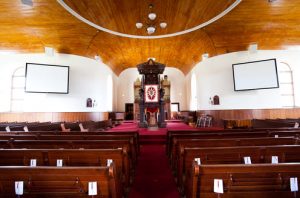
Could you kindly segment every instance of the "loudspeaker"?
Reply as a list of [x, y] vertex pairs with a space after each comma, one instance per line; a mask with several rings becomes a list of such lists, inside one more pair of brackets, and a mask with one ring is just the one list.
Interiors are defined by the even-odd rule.
[[54, 49], [50, 47], [45, 47], [45, 54], [48, 56], [54, 56]]
[[251, 53], [256, 53], [258, 49], [258, 44], [256, 43], [252, 43], [254, 44], [250, 44], [248, 48], [248, 51]]
[[94, 57], [96, 61], [103, 62], [101, 57], [99, 55], [95, 55], [95, 57]]
[[209, 54], [208, 53], [204, 53], [203, 55], [202, 53], [202, 61], [205, 60], [209, 58]]

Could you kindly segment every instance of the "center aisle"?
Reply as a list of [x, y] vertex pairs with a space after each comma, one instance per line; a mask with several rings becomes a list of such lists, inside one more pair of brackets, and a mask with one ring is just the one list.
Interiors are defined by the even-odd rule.
[[[120, 125], [114, 128], [110, 131], [127, 131], [138, 130], [140, 135], [140, 144], [141, 144], [139, 157], [134, 180], [129, 193], [129, 198], [179, 198], [180, 195], [177, 189], [175, 181], [170, 168], [165, 150], [166, 144], [166, 137], [167, 129], [186, 130], [202, 130], [193, 128], [187, 125], [182, 122], [178, 121], [167, 122], [167, 128], [161, 128], [157, 130], [151, 131], [146, 129], [138, 128], [137, 122], [124, 122]], [[219, 130], [219, 128], [213, 128], [212, 126], [211, 130]]]
[[178, 191], [168, 163], [168, 160], [165, 151], [165, 145], [155, 144], [153, 145], [142, 145], [137, 167], [135, 178], [129, 194], [129, 198], [179, 198], [180, 196]]

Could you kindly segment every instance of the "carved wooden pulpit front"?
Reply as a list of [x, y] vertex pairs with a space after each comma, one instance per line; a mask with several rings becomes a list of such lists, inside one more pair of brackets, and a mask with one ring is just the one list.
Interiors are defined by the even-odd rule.
[[161, 128], [167, 127], [166, 126], [164, 108], [164, 90], [160, 83], [160, 74], [163, 74], [166, 65], [156, 62], [151, 59], [147, 62], [137, 65], [138, 71], [142, 76], [140, 94], [140, 122], [139, 127], [145, 128], [149, 127], [155, 127], [157, 126]]

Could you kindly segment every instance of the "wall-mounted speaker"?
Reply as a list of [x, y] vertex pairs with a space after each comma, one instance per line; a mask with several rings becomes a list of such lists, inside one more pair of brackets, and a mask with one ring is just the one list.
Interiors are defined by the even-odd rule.
[[254, 44], [250, 44], [248, 50], [250, 53], [256, 53], [258, 49], [258, 44], [256, 43], [252, 43]]
[[54, 56], [54, 49], [50, 47], [45, 47], [45, 54], [48, 56]]

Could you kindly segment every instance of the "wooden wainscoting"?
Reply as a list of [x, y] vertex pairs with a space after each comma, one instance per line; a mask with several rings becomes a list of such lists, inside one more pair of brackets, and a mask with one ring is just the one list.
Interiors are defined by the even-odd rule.
[[205, 114], [213, 116], [214, 122], [213, 122], [215, 126], [223, 126], [223, 120], [241, 120], [262, 119], [274, 119], [281, 118], [279, 119], [293, 118], [295, 119], [300, 118], [300, 108], [289, 108], [285, 109], [284, 108], [280, 109], [248, 109], [226, 110], [201, 110], [197, 111], [197, 115]]
[[22, 113], [0, 113], [0, 122], [37, 122], [35, 121], [44, 122], [48, 122], [46, 121], [55, 122], [64, 121], [68, 122], [83, 121], [91, 121], [89, 120], [95, 121], [108, 120], [108, 112], [24, 112]]

